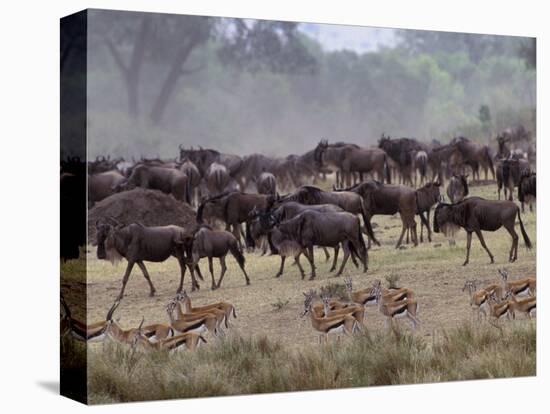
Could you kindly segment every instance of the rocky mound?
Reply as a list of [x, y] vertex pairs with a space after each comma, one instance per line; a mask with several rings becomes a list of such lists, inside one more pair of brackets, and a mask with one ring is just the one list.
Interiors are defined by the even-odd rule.
[[180, 202], [170, 195], [165, 194], [159, 191], [138, 188], [115, 194], [95, 204], [93, 208], [88, 212], [88, 233], [89, 243], [96, 244], [96, 232], [95, 225], [96, 221], [108, 217], [112, 217], [122, 223], [127, 224], [134, 222], [139, 222], [147, 226], [177, 225], [186, 227], [195, 225], [195, 212], [188, 204]]

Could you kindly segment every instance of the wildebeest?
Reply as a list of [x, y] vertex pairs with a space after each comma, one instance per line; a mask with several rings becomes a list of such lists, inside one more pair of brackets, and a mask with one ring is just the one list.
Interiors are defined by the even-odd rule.
[[198, 204], [199, 195], [198, 190], [201, 180], [201, 175], [196, 165], [192, 161], [188, 160], [184, 160], [179, 168], [182, 172], [186, 174], [188, 178], [188, 184], [189, 198], [193, 203]]
[[464, 137], [456, 137], [451, 140], [451, 144], [459, 151], [463, 159], [463, 162], [472, 168], [473, 178], [479, 180], [479, 167], [483, 167], [485, 178], [486, 181], [488, 178], [488, 170], [490, 170], [494, 180], [495, 178], [495, 172], [489, 147], [487, 145], [483, 145]]
[[453, 158], [453, 155], [458, 152], [455, 147], [449, 144], [444, 145], [440, 145], [434, 146], [428, 150], [428, 163], [432, 172], [432, 180], [437, 179], [440, 183], [444, 183], [445, 175], [445, 169], [449, 170], [451, 166], [451, 162]]
[[[236, 260], [244, 275], [247, 285], [250, 285], [250, 280], [245, 269], [245, 259], [236, 239], [230, 232], [214, 230], [209, 226], [201, 224], [197, 229], [192, 236], [186, 235], [185, 240], [187, 255], [191, 257], [192, 264], [190, 266], [192, 274], [196, 269], [200, 273], [198, 263], [201, 258], [207, 257], [212, 281], [211, 290], [219, 288], [227, 269], [225, 261], [226, 254], [231, 253]], [[219, 258], [221, 269], [220, 278], [216, 284], [213, 270], [213, 257]]]
[[193, 162], [199, 170], [200, 174], [204, 177], [209, 166], [215, 162], [224, 165], [227, 169], [228, 172], [231, 177], [236, 178], [242, 164], [242, 158], [236, 155], [220, 153], [221, 152], [211, 149], [204, 149], [200, 146], [199, 149], [186, 149], [181, 145], [179, 146], [180, 152], [180, 160], [185, 160], [187, 159]]
[[[108, 260], [113, 262], [126, 258], [128, 264], [123, 278], [121, 291], [117, 298], [121, 299], [134, 264], [138, 265], [150, 287], [150, 296], [154, 296], [156, 291], [143, 261], [156, 262], [163, 262], [173, 255], [178, 260], [181, 277], [178, 292], [182, 291], [186, 264], [184, 245], [186, 229], [174, 225], [154, 227], [147, 227], [138, 223], [125, 225], [113, 219], [109, 218], [112, 223], [96, 221], [97, 255], [98, 259]], [[199, 288], [192, 272], [192, 289]]]
[[420, 230], [421, 228], [420, 237], [420, 242], [423, 242], [423, 228], [426, 227], [428, 234], [428, 241], [431, 242], [431, 229], [429, 224], [431, 207], [441, 201], [440, 187], [440, 183], [436, 181], [428, 183], [416, 190], [416, 194], [417, 214], [421, 217]]
[[479, 239], [482, 246], [488, 254], [492, 263], [494, 263], [494, 258], [488, 248], [482, 235], [482, 231], [495, 231], [504, 226], [512, 238], [512, 244], [509, 255], [509, 261], [513, 262], [517, 259], [518, 241], [519, 238], [515, 230], [515, 223], [516, 217], [518, 218], [522, 235], [525, 243], [528, 248], [532, 247], [531, 242], [526, 232], [522, 222], [519, 208], [514, 202], [508, 201], [502, 201], [488, 200], [478, 197], [469, 197], [458, 203], [454, 204], [440, 203], [436, 208], [434, 216], [434, 232], [438, 233], [441, 231], [446, 235], [452, 235], [456, 229], [461, 227], [465, 229], [467, 233], [467, 250], [466, 259], [463, 265], [468, 264], [471, 245], [472, 233], [475, 232]]
[[280, 198], [277, 203], [285, 203], [290, 201], [294, 201], [299, 203], [308, 205], [325, 204], [332, 204], [340, 207], [345, 211], [355, 215], [361, 215], [364, 221], [366, 230], [368, 236], [375, 244], [379, 244], [374, 235], [370, 221], [367, 216], [364, 204], [362, 197], [354, 192], [345, 190], [329, 191], [325, 191], [317, 187], [305, 185], [299, 188], [292, 193]]
[[518, 186], [518, 198], [521, 203], [522, 212], [524, 212], [524, 203], [527, 202], [532, 213], [533, 209], [532, 204], [536, 199], [536, 173], [530, 172], [521, 176]]
[[414, 163], [413, 156], [417, 151], [425, 151], [427, 150], [426, 146], [411, 138], [406, 138], [392, 139], [384, 134], [383, 133], [378, 142], [378, 147], [384, 150], [398, 165], [403, 184], [413, 184], [412, 180], [413, 166]]
[[343, 187], [345, 181], [347, 186], [351, 185], [351, 178], [355, 173], [359, 173], [359, 180], [363, 182], [363, 174], [377, 174], [377, 178], [383, 183], [385, 179], [390, 183], [390, 174], [387, 159], [387, 154], [382, 150], [378, 148], [362, 148], [354, 144], [347, 144], [343, 143], [329, 144], [327, 140], [321, 140], [314, 151], [314, 158], [320, 168], [326, 163], [340, 171], [341, 176], [335, 185]]
[[279, 230], [287, 237], [295, 241], [305, 250], [305, 254], [311, 266], [311, 273], [310, 280], [316, 278], [313, 247], [318, 246], [334, 247], [342, 243], [344, 250], [344, 258], [340, 268], [336, 275], [337, 276], [341, 275], [348, 259], [352, 252], [357, 255], [363, 264], [363, 271], [366, 272], [368, 268], [368, 253], [361, 232], [359, 217], [346, 212], [334, 213], [323, 213], [309, 210], [299, 214], [293, 218], [276, 224]]
[[[399, 213], [402, 221], [402, 231], [395, 248], [400, 246], [406, 231], [410, 228], [412, 240], [415, 246], [418, 244], [415, 216], [418, 211], [416, 190], [408, 186], [383, 184], [377, 181], [368, 181], [343, 190], [356, 193], [363, 198], [366, 218], [367, 230], [370, 226], [370, 221], [371, 217], [378, 214], [385, 215], [391, 215]], [[424, 220], [424, 216], [420, 215], [421, 220]]]
[[205, 176], [206, 185], [210, 196], [215, 196], [219, 194], [224, 192], [230, 181], [230, 176], [225, 166], [217, 162], [213, 162], [206, 171]]
[[469, 193], [469, 189], [467, 180], [468, 174], [453, 174], [450, 180], [446, 191], [447, 195], [452, 203], [456, 203], [464, 199]]
[[[414, 157], [414, 163], [415, 171], [417, 171], [420, 177], [420, 185], [424, 184], [427, 178], [428, 164], [428, 155], [426, 151], [422, 150], [417, 151]], [[414, 181], [416, 187], [417, 177], [415, 173]]]
[[125, 177], [117, 171], [113, 171], [115, 170], [89, 175], [88, 176], [88, 203], [92, 207], [95, 203], [104, 199], [115, 193], [118, 185], [125, 181]]
[[510, 157], [506, 159], [499, 160], [497, 166], [497, 177], [498, 199], [500, 199], [500, 194], [502, 187], [504, 190], [504, 198], [513, 201], [513, 190], [517, 185], [518, 187], [521, 176], [529, 174], [530, 170], [529, 162], [524, 159], [518, 159]]
[[262, 172], [258, 177], [254, 179], [256, 184], [257, 190], [259, 194], [267, 194], [276, 195], [277, 191], [277, 184], [275, 176], [269, 172]]
[[144, 164], [140, 164], [134, 168], [131, 174], [127, 179], [116, 186], [116, 190], [127, 190], [137, 186], [142, 188], [159, 190], [167, 194], [172, 194], [178, 201], [190, 202], [189, 193], [189, 181], [187, 175], [175, 168], [171, 168], [158, 166], [149, 166]]

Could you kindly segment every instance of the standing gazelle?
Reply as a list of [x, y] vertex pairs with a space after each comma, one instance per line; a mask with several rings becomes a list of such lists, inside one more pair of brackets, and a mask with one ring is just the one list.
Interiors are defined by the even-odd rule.
[[166, 310], [173, 328], [177, 331], [181, 333], [194, 332], [199, 334], [208, 331], [215, 336], [222, 334], [218, 328], [218, 323], [217, 316], [211, 313], [206, 313], [193, 316], [192, 315], [183, 319], [177, 319], [174, 315], [177, 303], [175, 300], [171, 300], [167, 305]]
[[86, 324], [72, 317], [70, 310], [64, 298], [61, 294], [61, 303], [64, 310], [64, 315], [61, 321], [61, 335], [64, 336], [69, 333], [77, 340], [91, 342], [98, 342], [103, 340], [106, 336], [106, 332], [108, 325], [108, 321], [111, 319], [114, 312], [120, 301], [116, 301], [109, 310], [105, 319], [106, 320], [90, 324]]
[[515, 313], [520, 312], [525, 313], [530, 320], [532, 318], [532, 314], [536, 312], [536, 296], [532, 296], [518, 300], [517, 300], [515, 296], [511, 290], [509, 290], [506, 295], [506, 298], [510, 304], [510, 308], [512, 316], [515, 320]]
[[496, 327], [498, 327], [497, 323], [504, 315], [509, 319], [512, 312], [511, 305], [510, 301], [507, 300], [500, 302], [497, 301], [496, 293], [492, 293], [488, 295], [487, 300], [489, 308], [490, 318], [489, 322]]
[[304, 305], [304, 312], [302, 313], [302, 317], [309, 313], [312, 326], [316, 331], [320, 332], [319, 341], [322, 342], [322, 338], [325, 337], [325, 343], [328, 343], [328, 334], [333, 333], [337, 334], [339, 339], [341, 333], [347, 334], [353, 334], [358, 328], [358, 322], [354, 317], [348, 314], [322, 317], [316, 316], [312, 309], [312, 305], [315, 295], [315, 291], [311, 290], [307, 293], [304, 293], [305, 298]]
[[182, 292], [176, 295], [176, 302], [183, 304], [183, 312], [188, 313], [208, 312], [214, 309], [218, 309], [224, 312], [224, 319], [225, 327], [229, 329], [229, 325], [228, 321], [231, 316], [237, 318], [235, 307], [230, 303], [222, 301], [202, 306], [196, 307], [192, 306], [191, 299], [184, 289]]
[[416, 300], [412, 298], [410, 299], [404, 299], [396, 301], [385, 301], [380, 286], [376, 290], [376, 298], [380, 312], [386, 317], [386, 326], [389, 327], [393, 322], [394, 318], [407, 317], [411, 322], [414, 330], [419, 323], [420, 323], [416, 316], [418, 308], [418, 304]]
[[328, 293], [321, 294], [321, 298], [323, 305], [323, 311], [321, 316], [317, 312], [315, 316], [327, 317], [343, 315], [351, 315], [357, 320], [358, 324], [357, 328], [361, 329], [364, 324], [365, 309], [363, 305], [353, 303], [341, 308], [331, 310], [331, 298]]
[[504, 269], [498, 269], [502, 279], [503, 288], [506, 293], [511, 290], [514, 295], [519, 296], [526, 296], [524, 295], [534, 296], [536, 293], [536, 279], [531, 277], [510, 281], [508, 281], [508, 272]]
[[478, 321], [480, 321], [482, 313], [485, 318], [487, 317], [488, 299], [488, 292], [484, 289], [477, 289], [476, 281], [470, 280], [471, 281], [466, 281], [462, 291], [467, 291], [469, 295], [472, 312], [476, 312], [478, 317]]

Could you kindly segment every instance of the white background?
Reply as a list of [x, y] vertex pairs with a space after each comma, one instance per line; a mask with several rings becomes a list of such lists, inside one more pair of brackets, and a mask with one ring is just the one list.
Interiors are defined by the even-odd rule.
[[[539, 297], [545, 297], [538, 309], [538, 378], [370, 388], [348, 390], [126, 404], [91, 408], [97, 412], [140, 412], [178, 410], [207, 412], [226, 409], [247, 412], [278, 412], [282, 410], [334, 410], [440, 412], [480, 412], [534, 408], [538, 412], [546, 411], [544, 389], [548, 392], [548, 336], [545, 288], [548, 268], [548, 220], [544, 216], [548, 191], [544, 191], [547, 168], [540, 161], [549, 156], [544, 140], [548, 131], [547, 124], [548, 88], [549, 22], [543, 1], [395, 1], [354, 2], [340, 0], [336, 2], [276, 1], [193, 1], [93, 1], [67, 0], [51, 2], [12, 1], [1, 5], [0, 68], [0, 166], [1, 170], [0, 223], [0, 298], [1, 314], [0, 355], [1, 402], [6, 413], [16, 409], [65, 412], [80, 412], [85, 407], [57, 395], [58, 369], [58, 235], [59, 73], [59, 18], [87, 7], [105, 8], [334, 23], [534, 36], [538, 37], [538, 148], [539, 164], [538, 233], [538, 269]], [[475, 266], [464, 269], [475, 277]]]

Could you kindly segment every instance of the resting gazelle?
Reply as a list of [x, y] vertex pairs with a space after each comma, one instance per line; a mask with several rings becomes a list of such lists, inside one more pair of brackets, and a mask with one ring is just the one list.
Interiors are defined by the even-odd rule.
[[417, 317], [418, 304], [415, 298], [409, 298], [395, 301], [384, 299], [382, 293], [382, 289], [379, 287], [374, 289], [375, 291], [376, 300], [378, 304], [379, 311], [386, 317], [386, 326], [389, 327], [395, 318], [407, 317], [411, 322], [414, 330], [420, 322]]
[[304, 310], [302, 317], [309, 314], [312, 326], [316, 331], [320, 332], [319, 340], [322, 344], [322, 338], [325, 337], [325, 343], [328, 343], [328, 334], [331, 333], [337, 334], [339, 339], [342, 332], [346, 335], [352, 334], [358, 330], [358, 323], [356, 319], [349, 314], [322, 317], [316, 316], [312, 308], [312, 304], [315, 297], [316, 296], [315, 291], [311, 290], [309, 292], [305, 293]]

